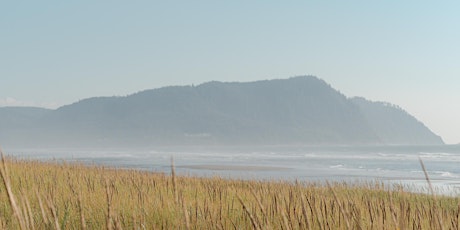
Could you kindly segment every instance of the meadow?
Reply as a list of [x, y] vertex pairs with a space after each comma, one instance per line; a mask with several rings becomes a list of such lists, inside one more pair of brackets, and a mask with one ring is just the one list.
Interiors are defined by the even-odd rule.
[[56, 161], [42, 162], [30, 160], [21, 160], [7, 157], [2, 159], [0, 168], [3, 183], [0, 187], [0, 229], [460, 229], [460, 197], [437, 196], [430, 194], [409, 193], [403, 186], [394, 186], [390, 188], [379, 182], [350, 184], [340, 183], [321, 183], [274, 181], [263, 181], [214, 178], [203, 178], [179, 175], [175, 175], [173, 163], [169, 174], [145, 171], [118, 169]]

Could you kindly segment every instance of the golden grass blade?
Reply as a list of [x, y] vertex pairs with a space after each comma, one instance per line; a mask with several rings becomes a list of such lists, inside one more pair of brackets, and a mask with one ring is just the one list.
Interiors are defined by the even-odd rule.
[[20, 209], [17, 204], [14, 194], [13, 194], [9, 176], [8, 171], [8, 170], [4, 155], [2, 150], [0, 148], [0, 153], [2, 161], [2, 163], [0, 166], [0, 173], [2, 177], [3, 183], [6, 189], [9, 200], [10, 206], [11, 206], [13, 210], [13, 214], [19, 222], [20, 228], [25, 230], [26, 226], [25, 221]]
[[22, 194], [21, 196], [22, 202], [20, 202], [22, 207], [21, 212], [23, 215], [23, 217], [25, 221], [25, 225], [27, 229], [31, 229], [31, 225], [30, 220], [27, 209], [25, 203], [25, 196]]
[[306, 208], [305, 199], [303, 195], [301, 194], [300, 196], [301, 198], [302, 214], [305, 220], [305, 224], [307, 229], [309, 230], [313, 229], [311, 227], [310, 221], [308, 217]]
[[114, 229], [113, 224], [113, 218], [112, 220], [113, 214], [112, 203], [113, 195], [113, 191], [110, 187], [108, 179], [106, 179], [106, 191], [107, 207], [107, 211], [106, 224], [107, 230], [112, 230]]
[[250, 219], [254, 229], [259, 230], [260, 230], [260, 227], [258, 223], [255, 218], [251, 213], [241, 198], [237, 193], [236, 195], [240, 203], [243, 207], [243, 210], [246, 212]]
[[56, 207], [54, 203], [51, 198], [46, 199], [48, 200], [48, 206], [51, 211], [52, 216], [54, 221], [54, 226], [56, 230], [60, 230], [61, 229], [59, 223], [59, 219], [57, 214]]
[[434, 210], [435, 208], [437, 222], [439, 226], [439, 229], [444, 230], [444, 227], [442, 217], [439, 212], [437, 206], [438, 206], [437, 202], [437, 198], [427, 171], [423, 161], [420, 156], [419, 159], [419, 161], [420, 163], [425, 176], [425, 178], [429, 186], [430, 191], [432, 195], [434, 202]]
[[84, 215], [83, 208], [83, 204], [81, 194], [81, 192], [79, 192], [78, 195], [78, 207], [80, 215], [80, 219], [81, 227], [82, 230], [86, 230], [87, 229], [86, 222]]
[[32, 230], [35, 230], [35, 222], [33, 216], [33, 214], [29, 199], [28, 198], [26, 195], [22, 194], [24, 205], [25, 203], [25, 208], [24, 212], [29, 219], [28, 218], [27, 224], [28, 228]]
[[41, 213], [43, 221], [46, 226], [48, 225], [50, 221], [49, 222], [49, 218], [46, 214], [43, 204], [41, 197], [37, 189], [36, 192], [37, 200], [38, 200]]
[[172, 156], [171, 159], [171, 173], [173, 189], [174, 196], [176, 204], [179, 202], [179, 199], [177, 185], [175, 169], [174, 160]]
[[332, 192], [334, 199], [339, 207], [340, 211], [342, 214], [346, 223], [347, 229], [351, 229], [351, 224], [350, 226], [349, 219], [350, 219], [348, 215], [345, 211], [344, 208], [341, 203], [336, 194], [334, 190], [328, 181], [326, 181], [326, 183], [330, 191]]
[[430, 192], [434, 198], [435, 197], [436, 197], [435, 191], [434, 190], [430, 179], [425, 166], [423, 161], [420, 156], [419, 158], [419, 162], [421, 166], [425, 176], [425, 178], [429, 186]]
[[184, 196], [180, 196], [182, 197], [182, 204], [184, 215], [186, 225], [186, 229], [189, 230], [191, 229], [189, 213], [187, 209], [187, 206]]
[[27, 210], [29, 214], [30, 219], [31, 227], [32, 230], [35, 230], [35, 222], [33, 216], [33, 214], [29, 199], [25, 195], [25, 199]]
[[283, 223], [286, 230], [291, 230], [291, 228], [289, 224], [289, 222], [287, 218], [284, 210], [282, 210], [281, 213], [283, 219]]
[[257, 203], [263, 215], [264, 219], [265, 229], [271, 229], [271, 227], [269, 227], [268, 219], [267, 214], [265, 210], [265, 208], [261, 201], [254, 191], [254, 188], [252, 187], [251, 186], [250, 191], [251, 193], [256, 200]]

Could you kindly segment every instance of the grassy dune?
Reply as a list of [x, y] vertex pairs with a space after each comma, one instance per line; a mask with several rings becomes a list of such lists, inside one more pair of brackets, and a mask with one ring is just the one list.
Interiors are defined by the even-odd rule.
[[15, 160], [6, 158], [1, 165], [3, 183], [0, 187], [0, 228], [5, 229], [248, 229], [459, 229], [460, 202], [459, 198], [449, 197], [438, 197], [409, 193], [402, 190], [388, 190], [380, 184], [352, 185], [340, 184], [323, 185], [303, 183], [246, 181], [215, 178], [201, 178], [178, 176], [131, 170], [119, 170], [73, 164]]

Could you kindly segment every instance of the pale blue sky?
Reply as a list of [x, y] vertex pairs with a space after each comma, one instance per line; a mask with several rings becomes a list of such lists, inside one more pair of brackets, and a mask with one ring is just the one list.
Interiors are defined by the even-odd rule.
[[448, 143], [460, 143], [460, 1], [217, 1], [113, 1], [0, 1], [0, 105], [30, 105], [54, 107], [92, 96], [124, 95], [147, 89], [171, 85], [199, 84], [210, 80], [229, 81], [248, 81], [304, 75], [314, 75], [323, 79], [348, 96], [363, 96], [369, 99], [387, 101], [399, 105], [422, 121]]

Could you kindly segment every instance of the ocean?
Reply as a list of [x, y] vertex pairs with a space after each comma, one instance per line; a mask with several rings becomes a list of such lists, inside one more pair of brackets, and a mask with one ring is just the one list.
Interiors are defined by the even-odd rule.
[[402, 185], [415, 192], [428, 192], [428, 184], [421, 166], [419, 159], [423, 161], [432, 184], [438, 194], [460, 195], [460, 145], [446, 145], [444, 146], [368, 146], [356, 147], [346, 146], [324, 147], [300, 146], [214, 147], [161, 147], [149, 149], [6, 149], [5, 154], [25, 159], [79, 162], [92, 165], [103, 165], [109, 167], [128, 169], [145, 170], [155, 172], [171, 173], [171, 159], [173, 159], [177, 174], [206, 177], [215, 176], [238, 179], [302, 181], [309, 182], [343, 182], [352, 183], [375, 182], [391, 185]]

